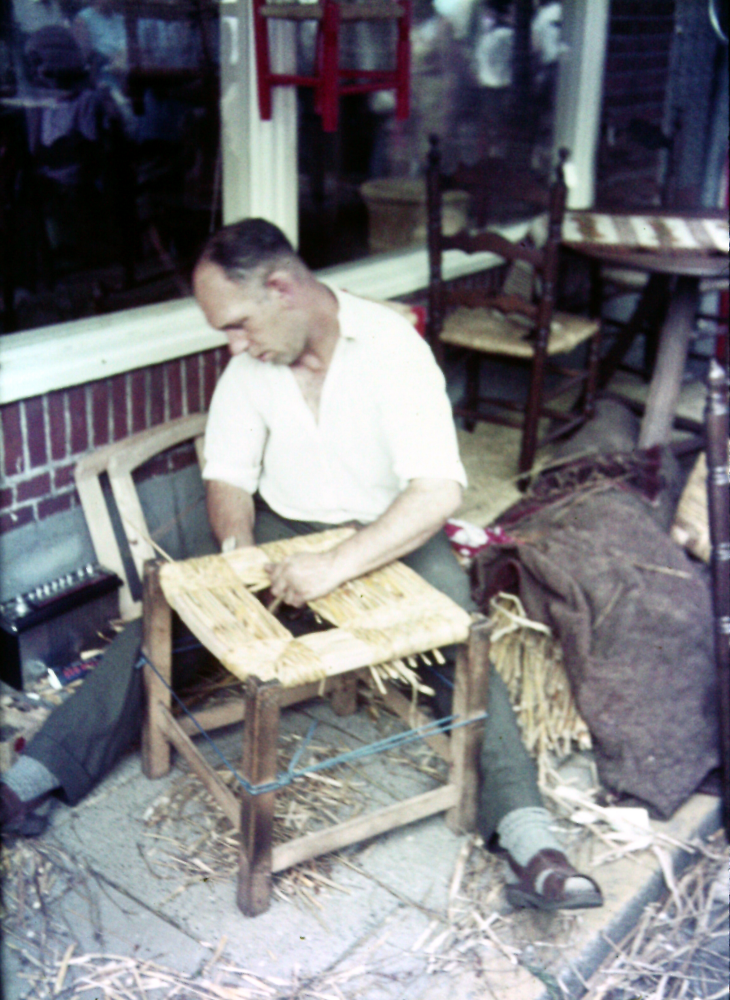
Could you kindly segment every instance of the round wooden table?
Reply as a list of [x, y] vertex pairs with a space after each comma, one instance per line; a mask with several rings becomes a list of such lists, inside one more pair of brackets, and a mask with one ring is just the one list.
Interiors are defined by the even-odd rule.
[[[605, 265], [646, 272], [649, 276], [627, 330], [604, 360], [602, 367], [602, 383], [612, 374], [645, 319], [650, 319], [663, 298], [669, 297], [668, 311], [660, 332], [657, 355], [653, 369], [639, 437], [638, 448], [668, 443], [679, 397], [689, 344], [697, 313], [701, 282], [706, 279], [719, 279], [728, 275], [728, 257], [717, 250], [704, 247], [681, 249], [673, 247], [651, 249], [607, 244], [588, 240], [578, 242], [566, 241], [566, 247]], [[708, 212], [704, 213], [685, 213], [684, 217], [694, 219], [702, 218], [727, 220], [727, 213]]]

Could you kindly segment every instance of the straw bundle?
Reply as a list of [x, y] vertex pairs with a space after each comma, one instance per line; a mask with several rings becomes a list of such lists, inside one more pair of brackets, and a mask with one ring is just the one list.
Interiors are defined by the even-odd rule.
[[264, 566], [298, 552], [323, 552], [350, 536], [354, 529], [342, 528], [229, 553], [162, 565], [159, 578], [165, 597], [196, 636], [232, 674], [241, 679], [254, 675], [263, 680], [278, 679], [285, 687], [311, 682], [351, 670], [388, 664], [376, 677], [397, 675], [412, 685], [417, 680], [403, 660], [444, 645], [463, 642], [468, 634], [470, 615], [402, 564], [396, 563], [347, 583], [328, 596], [310, 603], [313, 612], [336, 628], [295, 638], [252, 594], [270, 583]]
[[492, 622], [491, 656], [496, 668], [506, 683], [528, 752], [537, 760], [541, 783], [551, 757], [566, 758], [573, 748], [586, 749], [592, 745], [589, 730], [577, 710], [563, 664], [561, 647], [546, 625], [529, 620], [518, 596], [502, 593], [492, 600], [490, 607]]

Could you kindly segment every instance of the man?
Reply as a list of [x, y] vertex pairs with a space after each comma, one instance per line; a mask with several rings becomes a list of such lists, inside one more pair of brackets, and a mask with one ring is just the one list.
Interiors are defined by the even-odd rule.
[[[426, 344], [405, 319], [387, 306], [331, 289], [314, 278], [275, 225], [252, 218], [222, 229], [207, 244], [194, 273], [194, 293], [209, 323], [227, 335], [232, 357], [215, 390], [206, 431], [205, 460], [209, 520], [223, 550], [304, 534], [345, 523], [358, 523], [358, 532], [325, 554], [298, 554], [268, 567], [273, 595], [296, 608], [367, 572], [399, 558], [463, 607], [474, 611], [467, 579], [452, 552], [442, 526], [460, 505], [465, 478], [442, 374]], [[503, 682], [492, 668], [483, 754], [480, 829], [487, 843], [496, 834], [517, 879], [507, 890], [512, 903], [550, 909], [601, 905], [598, 885], [571, 867], [549, 829], [551, 818], [541, 803], [533, 765], [523, 747]], [[130, 732], [139, 733], [140, 672], [133, 670], [135, 637], [122, 636], [126, 647], [90, 676], [76, 696], [58, 710], [0, 786], [0, 806], [18, 830], [32, 818], [32, 806], [54, 781], [72, 804], [109, 768]], [[61, 713], [82, 697], [95, 707], [75, 717], [106, 716], [84, 740], [66, 741]]]
[[[297, 554], [268, 567], [273, 595], [298, 607], [365, 573], [399, 558], [467, 610], [474, 610], [467, 581], [442, 530], [446, 520], [458, 509], [466, 482], [443, 377], [430, 351], [408, 322], [389, 308], [328, 287], [314, 278], [279, 230], [263, 220], [251, 219], [222, 229], [207, 244], [194, 273], [194, 293], [210, 325], [226, 334], [233, 357], [214, 392], [206, 433], [205, 468], [210, 523], [223, 550], [357, 522], [361, 530], [325, 554]], [[550, 815], [542, 805], [532, 764], [521, 742], [504, 684], [492, 668], [482, 767], [480, 829], [487, 843], [496, 833], [517, 879], [507, 890], [511, 903], [550, 909], [602, 905], [597, 884], [573, 870], [549, 829]]]

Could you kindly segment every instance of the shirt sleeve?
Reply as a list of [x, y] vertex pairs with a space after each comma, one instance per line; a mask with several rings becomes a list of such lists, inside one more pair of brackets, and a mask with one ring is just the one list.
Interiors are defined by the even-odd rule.
[[393, 468], [402, 490], [414, 478], [434, 478], [453, 479], [466, 488], [467, 476], [459, 455], [458, 441], [444, 377], [427, 344], [409, 330], [408, 336], [395, 342], [384, 371], [383, 404], [383, 420], [392, 454]]
[[242, 489], [251, 494], [255, 493], [258, 487], [267, 433], [265, 422], [246, 386], [245, 374], [237, 359], [232, 359], [220, 379], [212, 397], [206, 429], [204, 455], [205, 461], [203, 475], [204, 479], [224, 482]]

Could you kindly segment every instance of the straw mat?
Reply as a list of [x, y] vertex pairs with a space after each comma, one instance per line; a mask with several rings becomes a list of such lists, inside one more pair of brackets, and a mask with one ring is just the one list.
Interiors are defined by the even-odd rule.
[[298, 552], [325, 552], [354, 533], [352, 528], [340, 528], [223, 554], [165, 564], [160, 569], [160, 582], [165, 598], [200, 641], [235, 676], [243, 680], [252, 675], [264, 681], [277, 679], [283, 686], [297, 686], [355, 669], [391, 662], [466, 640], [471, 620], [469, 614], [399, 561], [346, 583], [327, 596], [309, 603], [315, 614], [335, 627], [295, 638], [253, 594], [270, 584], [264, 566]]

